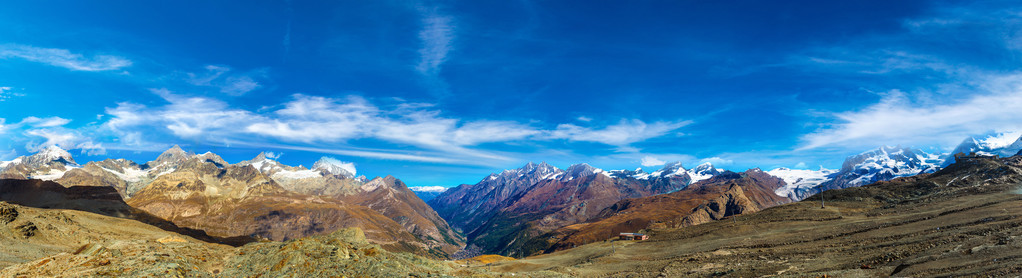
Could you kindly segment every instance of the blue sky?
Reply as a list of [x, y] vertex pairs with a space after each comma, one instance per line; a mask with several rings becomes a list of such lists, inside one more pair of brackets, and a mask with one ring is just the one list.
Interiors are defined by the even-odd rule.
[[284, 163], [310, 165], [322, 155], [356, 163], [360, 175], [393, 175], [413, 186], [472, 184], [491, 172], [541, 160], [561, 167], [584, 162], [606, 169], [659, 168], [663, 161], [683, 161], [688, 167], [708, 160], [726, 169], [839, 166], [844, 157], [883, 145], [913, 146], [931, 151], [948, 151], [969, 134], [1022, 131], [1022, 73], [1022, 7], [1013, 2], [874, 1], [466, 1], [236, 1], [106, 2], [58, 1], [5, 3], [0, 11], [0, 161], [56, 144], [73, 151], [80, 162], [123, 156], [144, 163], [176, 143], [193, 152], [214, 151], [234, 163], [270, 150]]

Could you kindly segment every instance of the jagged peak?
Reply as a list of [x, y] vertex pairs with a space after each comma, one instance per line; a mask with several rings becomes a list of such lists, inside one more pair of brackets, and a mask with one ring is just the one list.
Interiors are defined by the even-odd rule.
[[694, 170], [698, 171], [713, 170], [717, 170], [711, 162], [705, 162], [701, 164], [694, 168]]
[[165, 161], [176, 160], [184, 158], [191, 156], [189, 152], [184, 151], [180, 146], [175, 144], [170, 148], [162, 153], [157, 157], [156, 161]]
[[356, 176], [356, 169], [354, 163], [341, 161], [334, 158], [324, 156], [313, 164], [313, 169], [318, 169], [334, 175], [338, 175], [347, 177], [351, 178]]
[[582, 177], [591, 175], [603, 170], [594, 167], [586, 163], [581, 163], [579, 164], [575, 164], [568, 167], [566, 171], [567, 176], [572, 177]]
[[65, 160], [62, 162], [72, 164], [77, 164], [70, 153], [56, 145], [51, 145], [41, 150], [32, 156], [35, 160], [42, 162], [48, 162]]
[[664, 173], [672, 173], [685, 170], [681, 161], [676, 161], [674, 162], [670, 162], [665, 164], [663, 168], [660, 170]]

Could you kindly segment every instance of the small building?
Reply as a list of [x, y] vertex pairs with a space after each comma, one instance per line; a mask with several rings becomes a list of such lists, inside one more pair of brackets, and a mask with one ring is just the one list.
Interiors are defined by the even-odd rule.
[[646, 240], [648, 239], [648, 235], [637, 233], [620, 233], [618, 237], [622, 240]]

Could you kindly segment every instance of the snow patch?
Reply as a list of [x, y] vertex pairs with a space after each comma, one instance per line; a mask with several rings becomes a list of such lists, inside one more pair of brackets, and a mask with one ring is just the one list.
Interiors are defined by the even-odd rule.
[[322, 177], [321, 173], [317, 171], [311, 170], [298, 170], [296, 171], [282, 170], [275, 173], [270, 178], [277, 179], [302, 179], [311, 178]]
[[103, 167], [100, 168], [104, 170], [113, 174], [122, 180], [129, 182], [141, 182], [142, 178], [148, 175], [150, 171], [136, 169], [126, 168], [123, 173], [110, 169]]
[[811, 170], [797, 169], [779, 168], [768, 171], [766, 173], [784, 180], [786, 184], [784, 187], [776, 189], [774, 194], [784, 197], [790, 197], [793, 192], [798, 188], [813, 188], [826, 181], [831, 179], [829, 176], [837, 172], [837, 170], [827, 169], [821, 167], [820, 170]]
[[412, 191], [421, 192], [429, 192], [440, 193], [444, 192], [449, 189], [448, 187], [440, 186], [416, 186], [414, 187], [410, 187], [408, 188]]
[[55, 180], [61, 178], [64, 174], [72, 169], [77, 168], [78, 167], [65, 167], [65, 169], [63, 170], [56, 169], [52, 169], [44, 174], [37, 174], [28, 177], [31, 179], [37, 179], [41, 180], [50, 181]]

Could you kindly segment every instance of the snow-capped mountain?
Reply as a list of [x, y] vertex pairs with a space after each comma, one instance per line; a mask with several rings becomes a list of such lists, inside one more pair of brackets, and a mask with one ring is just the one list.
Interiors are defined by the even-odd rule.
[[940, 155], [936, 154], [930, 154], [918, 149], [894, 147], [882, 147], [878, 149], [848, 158], [843, 164], [840, 175], [836, 179], [843, 177], [849, 177], [848, 184], [855, 186], [859, 186], [879, 181], [888, 180], [898, 177], [910, 176], [922, 173], [932, 173], [939, 169]]
[[849, 157], [844, 162], [841, 169], [836, 173], [828, 174], [829, 179], [814, 187], [796, 187], [787, 195], [793, 199], [800, 200], [824, 190], [861, 186], [881, 181], [885, 181], [900, 177], [912, 176], [923, 173], [931, 173], [940, 169], [941, 155], [927, 153], [919, 149], [896, 147], [882, 147], [877, 149]]
[[706, 162], [692, 169], [685, 169], [681, 162], [672, 162], [666, 164], [663, 168], [652, 173], [646, 173], [640, 168], [633, 170], [613, 170], [609, 172], [616, 177], [629, 177], [640, 180], [661, 179], [668, 179], [674, 177], [687, 177], [689, 184], [704, 180], [725, 172], [714, 167], [710, 162]]
[[945, 167], [955, 162], [954, 155], [961, 153], [964, 154], [970, 154], [974, 153], [978, 155], [992, 156], [1009, 157], [1022, 152], [1022, 132], [1011, 132], [1009, 133], [994, 133], [981, 136], [975, 136], [967, 138], [960, 143], [952, 152], [944, 156], [941, 166]]
[[427, 202], [435, 198], [450, 188], [442, 186], [417, 186], [415, 187], [409, 187], [409, 189], [415, 193], [419, 198], [426, 202]]
[[343, 162], [336, 159], [331, 158], [327, 157], [323, 157], [315, 163], [312, 168], [324, 171], [331, 174], [351, 178], [355, 177], [356, 171], [354, 164], [349, 162]]
[[30, 156], [22, 156], [10, 161], [0, 162], [0, 178], [32, 179], [53, 180], [60, 178], [67, 172], [73, 169], [82, 167], [77, 164], [69, 152], [55, 145], [44, 148], [37, 153]]
[[786, 184], [784, 187], [775, 190], [776, 195], [794, 199], [798, 199], [795, 193], [801, 189], [806, 190], [816, 187], [822, 183], [831, 180], [838, 170], [821, 168], [818, 170], [796, 169], [791, 169], [782, 167], [768, 171], [766, 173], [784, 180]]

